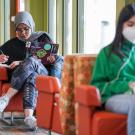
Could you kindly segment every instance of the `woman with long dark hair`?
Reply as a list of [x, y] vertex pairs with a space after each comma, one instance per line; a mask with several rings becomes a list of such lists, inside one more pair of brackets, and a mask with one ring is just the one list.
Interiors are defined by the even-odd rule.
[[119, 17], [115, 36], [113, 42], [109, 45], [103, 48], [98, 55], [97, 58], [93, 72], [92, 81], [91, 79], [91, 84], [95, 86], [99, 89], [101, 97], [102, 102], [105, 107], [106, 110], [114, 112], [128, 115], [127, 128], [128, 135], [134, 135], [135, 133], [135, 5], [134, 3], [132, 4], [126, 5], [122, 10]]

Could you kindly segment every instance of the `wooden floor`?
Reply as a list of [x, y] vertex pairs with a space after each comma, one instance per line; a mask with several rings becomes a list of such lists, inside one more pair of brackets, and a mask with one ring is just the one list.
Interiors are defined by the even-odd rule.
[[[23, 115], [18, 114], [20, 115], [17, 114], [16, 119], [14, 119], [14, 122], [12, 126], [10, 124], [11, 121], [8, 119], [6, 118], [9, 118], [10, 114], [9, 113], [5, 113], [7, 114], [4, 114], [6, 119], [3, 121], [1, 113], [0, 116], [0, 135], [48, 135], [48, 131], [42, 128], [38, 128], [36, 131], [32, 131], [28, 129], [28, 128], [24, 123], [24, 122], [23, 118], [19, 118], [18, 120], [18, 116], [23, 117], [21, 116]], [[59, 134], [52, 132], [51, 135], [61, 135]]]

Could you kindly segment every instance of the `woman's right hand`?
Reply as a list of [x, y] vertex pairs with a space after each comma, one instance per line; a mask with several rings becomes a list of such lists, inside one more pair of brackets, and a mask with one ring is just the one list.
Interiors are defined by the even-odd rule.
[[4, 63], [8, 61], [9, 56], [7, 56], [3, 54], [1, 54], [0, 57], [0, 63]]

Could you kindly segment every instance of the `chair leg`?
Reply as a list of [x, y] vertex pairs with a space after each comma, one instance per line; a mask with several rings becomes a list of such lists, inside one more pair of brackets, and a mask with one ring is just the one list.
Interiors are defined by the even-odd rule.
[[1, 115], [3, 121], [4, 119], [4, 112], [2, 112], [2, 117]]
[[10, 122], [12, 122], [9, 124], [13, 125], [14, 121], [14, 119], [13, 112], [11, 112]]
[[48, 133], [48, 135], [51, 135], [51, 130], [49, 130]]
[[[12, 111], [10, 116], [4, 116], [4, 112], [2, 112], [2, 116], [0, 117], [2, 117], [2, 121], [10, 125], [11, 126], [15, 125], [14, 124], [14, 118], [13, 113]], [[10, 121], [11, 122], [8, 121], [9, 119]]]
[[[4, 111], [3, 113], [2, 111], [0, 120], [3, 120], [1, 121], [7, 125], [1, 126], [1, 129], [3, 126], [3, 128], [7, 127], [11, 127], [11, 126], [13, 127], [16, 126], [14, 127], [18, 126], [20, 126], [15, 123], [16, 118], [17, 119], [24, 119], [24, 116], [17, 116], [17, 118], [14, 114], [14, 112], [10, 112], [10, 116], [9, 113], [7, 116]], [[23, 125], [19, 125], [21, 126]]]

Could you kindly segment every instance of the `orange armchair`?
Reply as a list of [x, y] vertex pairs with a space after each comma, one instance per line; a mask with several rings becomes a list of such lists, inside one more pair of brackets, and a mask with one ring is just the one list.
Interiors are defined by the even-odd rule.
[[127, 135], [126, 130], [126, 126], [127, 116], [125, 115], [108, 112], [102, 109], [102, 110], [96, 108], [101, 108], [100, 97], [98, 90], [97, 91], [96, 87], [87, 85], [82, 85], [80, 86], [75, 88], [75, 92], [76, 110], [76, 134], [79, 135], [119, 135]]
[[[11, 120], [11, 125], [13, 124], [13, 120], [14, 116], [13, 117], [13, 112], [21, 112], [23, 111], [23, 107], [22, 94], [20, 91], [19, 93], [14, 96], [9, 103], [9, 104], [6, 108], [3, 113], [3, 120], [4, 118], [4, 112], [11, 112], [11, 118], [10, 116]], [[8, 82], [7, 69], [3, 67], [0, 67], [0, 96], [2, 96], [5, 92], [6, 94], [6, 92], [10, 86], [10, 83]]]

